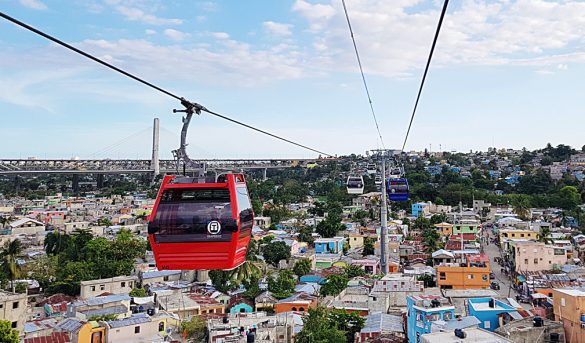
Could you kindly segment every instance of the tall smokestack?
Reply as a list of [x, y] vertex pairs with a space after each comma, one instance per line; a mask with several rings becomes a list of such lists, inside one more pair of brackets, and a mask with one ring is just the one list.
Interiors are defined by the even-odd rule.
[[159, 157], [159, 118], [154, 118], [153, 127], [153, 136], [152, 153], [151, 168], [154, 172], [154, 177], [158, 176], [160, 174]]

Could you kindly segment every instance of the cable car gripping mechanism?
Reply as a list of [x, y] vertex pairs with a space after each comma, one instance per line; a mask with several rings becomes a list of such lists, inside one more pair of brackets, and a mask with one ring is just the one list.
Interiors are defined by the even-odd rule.
[[187, 145], [186, 140], [188, 128], [192, 117], [194, 113], [200, 115], [202, 111], [208, 111], [205, 107], [197, 103], [191, 102], [181, 97], [181, 104], [186, 108], [182, 110], [173, 109], [173, 113], [184, 113], [186, 114], [182, 119], [183, 124], [180, 139], [180, 147], [176, 150], [172, 151], [176, 161], [176, 168], [179, 173], [182, 160], [183, 164], [183, 172], [188, 168], [196, 169], [199, 173], [199, 177], [205, 175], [205, 163], [199, 163], [190, 159], [186, 150]]

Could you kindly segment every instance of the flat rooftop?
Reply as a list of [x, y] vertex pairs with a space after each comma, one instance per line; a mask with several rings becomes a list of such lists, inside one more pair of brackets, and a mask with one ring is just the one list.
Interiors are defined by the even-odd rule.
[[478, 328], [469, 328], [463, 330], [467, 335], [464, 340], [455, 336], [454, 332], [439, 332], [426, 334], [422, 335], [422, 343], [444, 343], [453, 342], [459, 343], [463, 341], [478, 343], [476, 342], [493, 343], [512, 343], [514, 342], [503, 337], [488, 331]]

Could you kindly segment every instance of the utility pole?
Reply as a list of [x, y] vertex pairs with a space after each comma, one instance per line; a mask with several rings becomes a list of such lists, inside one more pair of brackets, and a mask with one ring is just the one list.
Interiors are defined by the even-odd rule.
[[380, 262], [382, 271], [385, 276], [388, 272], [388, 265], [386, 248], [387, 228], [387, 214], [388, 216], [387, 207], [386, 184], [386, 156], [390, 150], [382, 149], [372, 150], [372, 151], [381, 155], [382, 165], [382, 173], [381, 196], [382, 200], [381, 207], [381, 227], [380, 242], [381, 250], [380, 248], [381, 255]]

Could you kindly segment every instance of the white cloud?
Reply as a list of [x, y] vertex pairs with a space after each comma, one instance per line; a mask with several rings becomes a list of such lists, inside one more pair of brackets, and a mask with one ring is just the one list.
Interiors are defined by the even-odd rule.
[[[450, 4], [436, 48], [433, 65], [438, 67], [452, 65], [495, 65], [508, 64], [530, 66], [537, 65], [554, 67], [558, 64], [584, 60], [577, 48], [585, 43], [585, 3], [574, 0], [551, 2], [527, 0], [462, 0], [462, 2]], [[398, 0], [392, 1], [362, 0], [347, 3], [355, 37], [367, 72], [392, 77], [409, 77], [414, 72], [418, 73], [424, 65], [440, 13], [440, 2], [425, 0]], [[336, 0], [322, 0], [318, 3], [309, 3], [304, 0], [297, 0], [291, 8], [306, 19], [309, 31], [314, 33], [312, 45], [319, 67], [330, 71], [355, 70], [355, 60], [346, 21], [340, 2]]]
[[292, 25], [290, 24], [279, 23], [271, 21], [267, 21], [263, 23], [263, 26], [266, 31], [272, 35], [279, 36], [289, 36], [293, 33], [291, 31]]
[[145, 32], [147, 35], [156, 35], [157, 33], [157, 31], [152, 29], [146, 29]]
[[19, 0], [20, 4], [28, 8], [36, 10], [47, 10], [48, 8], [44, 3], [38, 0]]
[[171, 39], [175, 41], [182, 41], [190, 36], [190, 34], [180, 31], [173, 29], [165, 29], [164, 32], [165, 35]]
[[179, 25], [183, 23], [183, 19], [171, 18], [164, 18], [156, 15], [153, 13], [159, 12], [162, 8], [161, 6], [155, 3], [151, 4], [147, 2], [131, 0], [105, 0], [106, 4], [114, 8], [116, 12], [124, 16], [127, 20], [140, 22], [152, 25]]
[[216, 38], [219, 39], [229, 39], [229, 34], [225, 32], [212, 32], [211, 35]]

